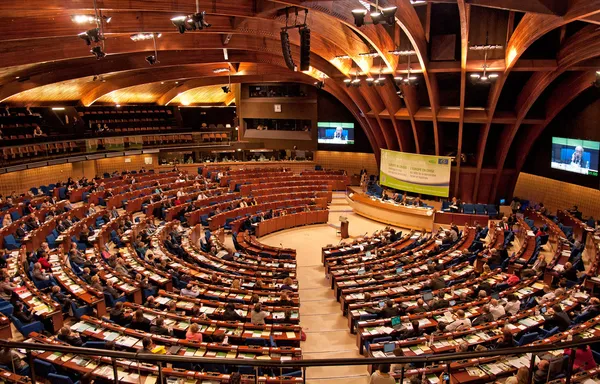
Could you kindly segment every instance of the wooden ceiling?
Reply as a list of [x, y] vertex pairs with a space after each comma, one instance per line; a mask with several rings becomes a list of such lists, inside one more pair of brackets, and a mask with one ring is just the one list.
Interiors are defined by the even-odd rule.
[[[381, 148], [421, 153], [467, 155], [475, 158], [473, 166], [457, 164], [454, 185], [456, 191], [461, 178], [474, 178], [471, 201], [492, 200], [492, 192], [518, 175], [531, 144], [560, 110], [590, 86], [595, 71], [600, 69], [600, 0], [434, 0], [414, 5], [408, 0], [380, 0], [380, 7], [397, 6], [395, 27], [370, 24], [356, 28], [350, 10], [363, 7], [368, 2], [356, 0], [198, 0], [200, 10], [204, 10], [211, 28], [179, 35], [169, 18], [196, 12], [196, 0], [96, 0], [101, 14], [113, 18], [104, 26], [106, 57], [97, 61], [77, 34], [95, 26], [75, 24], [70, 16], [93, 14], [93, 0], [2, 0], [0, 10], [0, 103], [12, 105], [50, 105], [60, 102], [91, 104], [96, 103], [216, 104], [231, 103], [231, 96], [223, 93], [220, 86], [227, 83], [227, 73], [214, 74], [214, 69], [227, 67], [223, 49], [227, 49], [233, 83], [276, 81], [293, 81], [311, 84], [323, 74], [327, 76], [325, 89], [341, 101], [355, 117], [367, 135], [377, 157]], [[309, 10], [307, 22], [311, 30], [311, 73], [291, 72], [284, 66], [279, 33], [286, 20], [281, 11], [288, 5]], [[488, 54], [488, 71], [499, 74], [492, 85], [474, 85], [469, 81], [470, 73], [483, 71], [483, 54], [468, 47], [486, 42], [504, 46]], [[400, 86], [404, 97], [399, 99], [392, 75], [405, 75], [408, 70], [407, 58], [389, 53], [397, 48], [416, 51], [410, 59], [410, 71], [419, 78], [419, 86]], [[342, 80], [358, 75], [362, 79], [382, 73], [388, 82], [382, 87], [347, 88]], [[151, 66], [143, 59], [155, 51], [152, 41], [132, 41], [129, 35], [140, 32], [162, 32], [157, 44], [159, 63]], [[289, 34], [295, 61], [299, 61], [299, 35], [293, 29]], [[372, 59], [359, 54], [372, 51], [380, 55]], [[450, 58], [438, 58], [439, 51], [450, 54]], [[452, 35], [457, 43], [452, 50]], [[526, 143], [517, 137], [528, 137]]]

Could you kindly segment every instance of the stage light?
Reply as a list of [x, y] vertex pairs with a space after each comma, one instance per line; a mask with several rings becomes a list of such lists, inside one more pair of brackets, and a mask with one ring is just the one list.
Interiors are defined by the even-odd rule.
[[365, 17], [367, 14], [367, 10], [365, 9], [356, 9], [351, 11], [354, 17], [354, 22], [357, 28], [358, 27], [362, 27], [365, 23]]
[[325, 87], [325, 82], [323, 81], [316, 81], [314, 84], [317, 89], [324, 89]]
[[154, 65], [157, 61], [156, 57], [154, 55], [150, 55], [145, 58], [145, 59], [150, 65]]
[[381, 11], [382, 16], [384, 20], [383, 21], [390, 25], [394, 24], [395, 20], [395, 15], [397, 11], [397, 7], [396, 6], [392, 6], [390, 7], [382, 8]]
[[230, 93], [231, 91], [231, 89], [229, 85], [225, 86], [222, 86], [221, 88], [225, 94]]
[[102, 51], [102, 47], [98, 46], [94, 46], [90, 51], [96, 58], [98, 60], [99, 60], [107, 55]]
[[170, 19], [174, 26], [176, 26], [181, 34], [185, 33], [186, 27], [186, 23], [187, 17], [185, 16], [177, 16]]

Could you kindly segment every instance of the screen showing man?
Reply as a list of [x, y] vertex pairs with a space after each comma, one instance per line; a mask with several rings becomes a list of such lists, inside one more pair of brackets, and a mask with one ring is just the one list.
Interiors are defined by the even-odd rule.
[[597, 176], [600, 152], [600, 142], [575, 139], [552, 137], [552, 159], [551, 166], [552, 168], [581, 174]]
[[354, 144], [354, 123], [330, 122], [318, 122], [318, 143], [323, 144]]

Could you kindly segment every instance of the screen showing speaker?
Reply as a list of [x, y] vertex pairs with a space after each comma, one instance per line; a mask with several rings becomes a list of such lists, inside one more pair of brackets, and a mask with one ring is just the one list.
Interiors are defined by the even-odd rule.
[[552, 137], [552, 147], [551, 168], [586, 175], [597, 176], [598, 172], [600, 151], [600, 142], [568, 138]]
[[318, 128], [318, 144], [339, 144], [343, 145], [354, 144], [354, 123], [334, 122], [318, 122], [317, 126]]

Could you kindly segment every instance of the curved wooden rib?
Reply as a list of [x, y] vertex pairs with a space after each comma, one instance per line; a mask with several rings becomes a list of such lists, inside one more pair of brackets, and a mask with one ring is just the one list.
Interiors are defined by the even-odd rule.
[[363, 83], [361, 87], [357, 89], [363, 97], [369, 106], [370, 111], [367, 115], [376, 121], [376, 125], [378, 129], [374, 131], [379, 134], [383, 138], [384, 148], [392, 148], [394, 141], [383, 125], [382, 120], [379, 114], [384, 108], [383, 103], [376, 93], [373, 89], [373, 87], [370, 87]]
[[384, 87], [377, 87], [377, 90], [384, 104], [390, 118], [392, 126], [394, 130], [398, 142], [398, 146], [400, 151], [405, 151], [405, 142], [401, 131], [399, 125], [399, 121], [396, 120], [394, 116], [396, 112], [400, 109], [401, 105], [400, 99], [396, 94], [394, 85], [390, 81], [387, 77]]
[[564, 17], [558, 17], [549, 15], [537, 14], [525, 14], [511, 37], [506, 50], [506, 67], [504, 73], [497, 80], [490, 95], [488, 103], [488, 120], [485, 125], [484, 130], [480, 137], [478, 149], [477, 166], [477, 171], [475, 180], [474, 199], [477, 200], [478, 187], [484, 156], [485, 147], [494, 115], [501, 93], [504, 84], [510, 72], [520, 57], [537, 39], [556, 28], [563, 26], [573, 21], [578, 20], [600, 13], [600, 0], [574, 0], [570, 8]]
[[581, 30], [566, 41], [558, 56], [558, 69], [552, 72], [538, 72], [533, 75], [526, 84], [517, 99], [517, 119], [514, 125], [510, 126], [508, 134], [503, 135], [499, 149], [499, 153], [496, 176], [493, 190], [496, 190], [500, 180], [500, 175], [503, 168], [512, 143], [522, 123], [530, 109], [538, 98], [548, 86], [570, 67], [578, 63], [600, 55], [600, 32], [596, 26], [591, 25]]
[[408, 111], [409, 119], [410, 120], [414, 138], [415, 150], [417, 154], [421, 154], [420, 143], [419, 130], [415, 119], [415, 115], [419, 108], [418, 99], [415, 86], [406, 85], [402, 84], [401, 87], [404, 97], [405, 104]]
[[468, 51], [470, 16], [470, 5], [466, 4], [465, 0], [457, 0], [457, 3], [459, 11], [461, 38], [461, 77], [459, 123], [456, 160], [456, 168], [454, 184], [454, 195], [458, 194], [460, 179], [461, 158], [464, 123], [466, 88], [466, 71]]
[[546, 120], [541, 124], [533, 125], [519, 142], [519, 146], [517, 150], [516, 174], [518, 175], [523, 167], [530, 150], [537, 139], [547, 126], [554, 120], [557, 115], [583, 92], [592, 86], [592, 84], [595, 80], [595, 72], [592, 71], [588, 72], [576, 72], [572, 74], [558, 86], [556, 88], [549, 97], [546, 103]]

